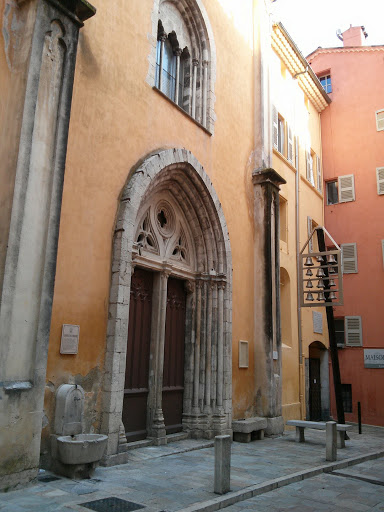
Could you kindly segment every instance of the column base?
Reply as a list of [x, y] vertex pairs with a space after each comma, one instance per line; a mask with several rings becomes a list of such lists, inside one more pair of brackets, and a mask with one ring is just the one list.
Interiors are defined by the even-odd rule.
[[274, 436], [281, 435], [284, 431], [284, 420], [282, 416], [276, 416], [278, 417], [273, 417], [267, 418], [267, 427], [265, 430], [265, 436], [269, 437]]

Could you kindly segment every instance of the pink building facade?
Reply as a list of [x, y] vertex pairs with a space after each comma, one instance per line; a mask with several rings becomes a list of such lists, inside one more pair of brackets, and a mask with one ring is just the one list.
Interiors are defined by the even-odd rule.
[[[344, 281], [344, 306], [334, 307], [346, 421], [357, 421], [358, 401], [361, 405], [363, 424], [384, 425], [384, 402], [381, 395], [384, 385], [384, 88], [384, 46], [365, 46], [366, 33], [364, 27], [351, 27], [342, 34], [343, 47], [318, 49], [306, 57], [332, 100], [331, 104], [322, 114], [323, 169], [325, 184], [325, 226], [342, 249]], [[335, 401], [331, 396], [331, 413], [336, 417]]]

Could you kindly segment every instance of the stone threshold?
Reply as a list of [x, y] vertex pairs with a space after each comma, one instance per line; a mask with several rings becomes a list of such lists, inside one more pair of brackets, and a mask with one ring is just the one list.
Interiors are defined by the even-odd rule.
[[[121, 452], [104, 457], [100, 463], [100, 466], [107, 467], [129, 463], [129, 461], [132, 451], [142, 448], [148, 447], [152, 447], [161, 449], [179, 441], [190, 439], [189, 434], [185, 432], [166, 435], [167, 444], [161, 446], [157, 445], [150, 439], [129, 443], [121, 448]], [[201, 440], [201, 442], [197, 442], [194, 446], [175, 448], [171, 451], [164, 451], [164, 453], [157, 453], [147, 458], [158, 458], [198, 450], [205, 448], [209, 448], [214, 446], [214, 441]]]
[[378, 452], [374, 452], [359, 456], [353, 457], [337, 462], [333, 462], [305, 470], [300, 471], [295, 473], [261, 483], [246, 487], [238, 491], [230, 492], [224, 495], [202, 502], [196, 503], [180, 510], [176, 512], [213, 512], [234, 504], [291, 484], [316, 476], [322, 473], [328, 473], [361, 463], [369, 460], [373, 460], [384, 456], [384, 449]]

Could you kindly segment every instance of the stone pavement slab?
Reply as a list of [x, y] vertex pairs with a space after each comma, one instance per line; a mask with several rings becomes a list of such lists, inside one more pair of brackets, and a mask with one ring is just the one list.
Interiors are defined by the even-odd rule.
[[[175, 511], [187, 509], [212, 511], [258, 494], [267, 492], [283, 485], [284, 492], [294, 486], [303, 484], [303, 478], [310, 478], [304, 482], [316, 482], [322, 471], [344, 471], [349, 464], [384, 454], [384, 430], [376, 428], [360, 436], [355, 431], [350, 434], [351, 440], [346, 442], [346, 448], [338, 451], [338, 462], [329, 464], [325, 460], [325, 434], [321, 431], [308, 431], [305, 443], [295, 443], [295, 430], [287, 432], [280, 438], [260, 440], [245, 444], [232, 443], [231, 493], [219, 498], [213, 491], [214, 463], [214, 451], [211, 442], [204, 443], [194, 440], [184, 440], [161, 447], [142, 447], [129, 453], [127, 465], [97, 468], [94, 476], [91, 480], [74, 481], [64, 478], [50, 482], [40, 482], [27, 488], [0, 495], [0, 512], [41, 512], [72, 511], [84, 512], [88, 510], [80, 504], [90, 501], [113, 496], [146, 506], [143, 512]], [[365, 472], [375, 471], [368, 461]], [[322, 507], [328, 506], [322, 501], [321, 492], [318, 497]], [[346, 480], [345, 476], [332, 476], [333, 479]], [[368, 482], [356, 482], [360, 486]], [[288, 497], [293, 503], [296, 498]], [[365, 504], [354, 500], [361, 505]]]

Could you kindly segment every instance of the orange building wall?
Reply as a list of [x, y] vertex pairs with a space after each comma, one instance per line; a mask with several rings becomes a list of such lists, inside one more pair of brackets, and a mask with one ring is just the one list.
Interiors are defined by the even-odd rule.
[[[153, 89], [146, 81], [150, 48], [148, 35], [151, 31], [152, 0], [130, 0], [129, 7], [123, 1], [111, 8], [108, 2], [94, 2], [99, 12], [83, 28], [80, 35], [69, 136], [60, 230], [57, 267], [47, 371], [46, 413], [49, 418], [53, 418], [55, 389], [62, 383], [74, 378], [84, 387], [86, 394], [88, 428], [97, 427], [98, 396], [105, 352], [112, 246], [119, 196], [133, 166], [149, 153], [159, 148], [185, 147], [195, 155], [209, 176], [221, 202], [229, 231], [233, 266], [233, 413], [235, 418], [253, 414], [255, 399], [253, 312], [254, 291], [253, 280], [253, 190], [251, 174], [254, 169], [252, 155], [254, 140], [254, 75], [252, 46], [253, 30], [253, 2], [248, 0], [239, 7], [222, 6], [220, 0], [203, 1], [213, 30], [216, 48], [215, 114], [217, 118], [214, 135], [210, 136]], [[61, 328], [63, 323], [80, 324], [79, 354], [75, 355], [60, 355]], [[250, 340], [249, 368], [239, 370], [238, 365], [238, 340]]]
[[358, 274], [344, 274], [344, 306], [335, 308], [335, 316], [362, 316], [363, 348], [346, 348], [339, 350], [342, 383], [352, 383], [353, 414], [346, 414], [346, 420], [357, 421], [357, 401], [362, 403], [363, 423], [384, 425], [384, 404], [379, 395], [384, 386], [384, 369], [364, 369], [363, 348], [384, 348], [384, 268], [381, 241], [384, 239], [384, 196], [377, 195], [376, 168], [384, 166], [384, 132], [376, 130], [375, 111], [384, 108], [383, 84], [384, 83], [384, 47], [363, 51], [363, 47], [338, 51], [337, 49], [322, 52], [321, 50], [308, 58], [317, 75], [326, 73], [332, 75], [332, 104], [322, 113], [322, 141], [323, 141], [324, 180], [330, 180], [343, 175], [354, 174], [356, 201], [325, 206], [325, 225], [338, 244], [357, 242]]

